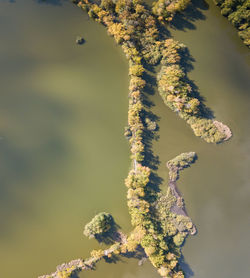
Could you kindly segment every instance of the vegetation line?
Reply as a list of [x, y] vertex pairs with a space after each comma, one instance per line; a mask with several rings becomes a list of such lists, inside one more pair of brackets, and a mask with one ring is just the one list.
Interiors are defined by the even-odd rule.
[[250, 47], [250, 0], [213, 0], [217, 6], [219, 6], [221, 10], [221, 14], [226, 17], [227, 17], [230, 22], [238, 29], [238, 34], [239, 36], [243, 41], [246, 46]]
[[89, 259], [84, 260], [80, 259], [58, 266], [56, 272], [49, 275], [40, 276], [40, 278], [60, 278], [72, 277], [82, 270], [94, 269], [97, 262], [103, 259], [109, 262], [118, 260], [119, 256], [132, 257], [140, 259], [147, 258], [158, 271], [160, 277], [183, 278], [185, 274], [181, 268], [181, 248], [187, 235], [196, 233], [195, 227], [185, 211], [183, 200], [176, 187], [179, 171], [191, 165], [196, 159], [195, 153], [185, 153], [168, 162], [170, 181], [166, 194], [160, 190], [161, 178], [157, 176], [158, 158], [152, 153], [152, 140], [156, 139], [158, 127], [156, 122], [157, 118], [150, 110], [152, 104], [149, 100], [147, 94], [151, 84], [149, 80], [152, 67], [161, 64], [161, 68], [157, 76], [159, 92], [165, 103], [190, 125], [196, 135], [211, 143], [218, 143], [228, 139], [231, 135], [230, 129], [222, 124], [216, 124], [211, 114], [202, 101], [193, 92], [181, 64], [182, 60], [182, 53], [185, 49], [184, 45], [179, 43], [168, 37], [166, 27], [162, 24], [164, 20], [171, 21], [175, 13], [183, 10], [190, 1], [183, 0], [159, 1], [153, 5], [153, 10], [140, 0], [103, 0], [99, 1], [89, 0], [72, 0], [76, 5], [88, 13], [91, 18], [105, 26], [109, 35], [113, 36], [116, 42], [120, 44], [129, 62], [129, 95], [128, 124], [125, 130], [125, 135], [129, 142], [131, 155], [131, 169], [125, 181], [127, 189], [127, 202], [133, 228], [132, 232], [127, 235], [123, 234], [111, 215], [104, 212], [97, 215], [85, 226], [84, 235], [110, 245], [107, 250], [93, 250]]

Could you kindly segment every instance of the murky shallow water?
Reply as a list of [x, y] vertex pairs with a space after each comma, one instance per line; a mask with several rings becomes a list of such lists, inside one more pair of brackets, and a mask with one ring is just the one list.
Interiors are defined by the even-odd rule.
[[[0, 219], [1, 223], [0, 238], [1, 277], [31, 278], [54, 271], [56, 265], [74, 258], [85, 257], [97, 244], [84, 238], [81, 233], [84, 225], [95, 213], [103, 210], [113, 213], [122, 227], [128, 230], [130, 220], [127, 210], [123, 181], [127, 174], [129, 163], [128, 147], [122, 131], [127, 119], [127, 63], [121, 51], [101, 26], [87, 19], [83, 12], [66, 1], [52, 1], [48, 4], [27, 0], [21, 2], [0, 1], [0, 28], [1, 40], [0, 51], [1, 71], [0, 78], [1, 90], [0, 113]], [[183, 151], [197, 151], [199, 158], [197, 163], [182, 173], [179, 186], [184, 195], [188, 211], [198, 228], [198, 235], [187, 240], [184, 250], [185, 259], [194, 273], [194, 277], [204, 278], [211, 277], [249, 277], [249, 215], [250, 175], [249, 170], [250, 154], [250, 109], [248, 50], [241, 43], [232, 27], [209, 0], [210, 8], [202, 4], [196, 12], [196, 20], [186, 25], [185, 31], [171, 30], [173, 35], [188, 46], [194, 59], [194, 69], [189, 73], [218, 119], [223, 121], [233, 129], [234, 137], [229, 142], [216, 146], [207, 144], [194, 136], [188, 126], [166, 107], [157, 94], [152, 98], [156, 105], [153, 111], [160, 116], [160, 139], [155, 145], [155, 150], [162, 160], [158, 174], [166, 178], [165, 162]], [[125, 278], [142, 277], [159, 277], [149, 263], [139, 268], [136, 261], [131, 260], [113, 265], [101, 264], [96, 272], [83, 273], [82, 277], [121, 277]], [[81, 47], [75, 44], [76, 35], [81, 35], [87, 40]]]

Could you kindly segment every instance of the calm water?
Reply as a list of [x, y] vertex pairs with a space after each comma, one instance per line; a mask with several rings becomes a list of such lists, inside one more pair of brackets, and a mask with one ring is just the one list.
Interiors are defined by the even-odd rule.
[[157, 94], [153, 98], [156, 105], [154, 111], [161, 117], [160, 124], [160, 139], [154, 146], [162, 162], [159, 171], [161, 176], [167, 177], [165, 162], [182, 152], [191, 151], [197, 152], [199, 158], [195, 165], [183, 172], [178, 186], [184, 195], [187, 209], [198, 228], [198, 234], [194, 237], [188, 239], [184, 248], [184, 256], [191, 269], [190, 273], [194, 272], [194, 277], [205, 278], [215, 277], [222, 278], [249, 277], [250, 267], [250, 243], [249, 239], [250, 221], [250, 206], [249, 202], [250, 192], [250, 173], [249, 169], [250, 161], [250, 91], [249, 50], [242, 44], [235, 31], [225, 18], [221, 17], [218, 9], [213, 5], [212, 1], [207, 1], [209, 6], [201, 3], [193, 14], [193, 20], [188, 22], [179, 19], [174, 30], [170, 30], [174, 37], [187, 45], [194, 62], [192, 63], [194, 68], [189, 74], [190, 79], [194, 81], [207, 104], [213, 111], [217, 119], [229, 125], [233, 132], [233, 137], [230, 141], [220, 145], [214, 145], [208, 144], [195, 137], [189, 127], [173, 113], [166, 108]]
[[[104, 210], [112, 213], [125, 230], [129, 230], [130, 219], [127, 210], [123, 181], [127, 174], [129, 163], [128, 145], [122, 134], [127, 118], [127, 63], [120, 49], [99, 25], [89, 20], [82, 11], [66, 1], [53, 0], [46, 4], [31, 0], [11, 2], [0, 0], [0, 58], [1, 64], [0, 139], [0, 258], [1, 264], [0, 277], [13, 278], [31, 278], [54, 271], [56, 265], [75, 258], [88, 256], [88, 251], [97, 246], [96, 242], [85, 239], [82, 235], [83, 225], [96, 213]], [[159, 174], [166, 179], [167, 173], [164, 165], [167, 160], [184, 151], [196, 151], [200, 157], [197, 163], [182, 174], [179, 186], [184, 195], [188, 211], [199, 229], [198, 235], [187, 240], [184, 250], [185, 259], [194, 273], [194, 277], [204, 278], [213, 277], [225, 278], [234, 277], [249, 277], [249, 216], [250, 174], [249, 169], [250, 155], [250, 109], [248, 49], [242, 45], [235, 31], [209, 0], [210, 8], [203, 4], [196, 11], [191, 22], [177, 21], [177, 30], [171, 30], [172, 35], [187, 45], [194, 60], [189, 76], [196, 84], [217, 118], [230, 126], [234, 134], [233, 140], [218, 146], [206, 144], [194, 136], [188, 126], [166, 107], [157, 94], [152, 98], [156, 105], [154, 111], [160, 118], [160, 138], [154, 149], [161, 159]], [[159, 277], [149, 263], [139, 268], [135, 259], [114, 265], [100, 264], [97, 271], [85, 273], [80, 277], [137, 278], [152, 278]], [[81, 46], [75, 45], [76, 35], [82, 35], [87, 42]]]
[[[87, 19], [83, 12], [66, 1], [61, 5], [40, 4], [32, 0], [11, 2], [0, 1], [0, 32], [1, 40], [0, 53], [1, 69], [0, 78], [1, 90], [0, 113], [0, 227], [0, 277], [13, 278], [32, 278], [53, 271], [57, 264], [75, 258], [88, 256], [90, 250], [98, 245], [83, 236], [82, 231], [85, 223], [91, 219], [96, 213], [104, 210], [113, 213], [122, 227], [128, 230], [130, 221], [125, 200], [126, 192], [124, 181], [128, 171], [129, 163], [128, 145], [123, 135], [124, 127], [127, 121], [127, 110], [128, 66], [120, 48], [116, 47], [112, 39], [106, 35], [104, 28]], [[77, 35], [82, 35], [87, 43], [79, 47], [75, 42]]]

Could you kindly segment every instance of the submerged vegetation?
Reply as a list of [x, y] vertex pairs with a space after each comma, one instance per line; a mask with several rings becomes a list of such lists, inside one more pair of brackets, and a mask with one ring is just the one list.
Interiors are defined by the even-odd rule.
[[230, 22], [238, 29], [238, 33], [240, 37], [247, 46], [250, 47], [250, 0], [214, 0], [215, 4], [219, 6], [221, 9], [221, 14], [227, 17]]
[[[133, 228], [132, 232], [126, 235], [121, 232], [110, 214], [106, 213], [101, 213], [96, 216], [85, 226], [84, 233], [87, 237], [99, 239], [106, 237], [110, 246], [105, 250], [92, 250], [90, 258], [84, 260], [78, 259], [57, 267], [57, 271], [42, 278], [70, 277], [80, 271], [95, 268], [96, 263], [102, 259], [111, 261], [117, 260], [118, 255], [139, 258], [147, 258], [157, 270], [162, 277], [183, 278], [185, 275], [180, 265], [181, 249], [185, 239], [190, 234], [194, 234], [196, 230], [194, 225], [185, 210], [183, 200], [177, 188], [176, 183], [179, 175], [179, 171], [191, 165], [196, 160], [196, 153], [183, 153], [167, 163], [170, 178], [166, 194], [159, 190], [160, 179], [157, 175], [157, 159], [151, 150], [152, 140], [157, 137], [157, 124], [148, 104], [146, 92], [149, 85], [147, 79], [151, 66], [162, 65], [158, 74], [158, 86], [160, 94], [166, 104], [190, 125], [196, 135], [211, 143], [218, 143], [230, 138], [231, 134], [229, 128], [222, 124], [213, 120], [204, 104], [193, 93], [184, 70], [181, 65], [181, 52], [185, 49], [184, 45], [169, 38], [160, 31], [162, 20], [171, 21], [175, 13], [184, 9], [189, 2], [184, 0], [164, 1], [159, 1], [155, 3], [152, 11], [142, 0], [105, 0], [99, 1], [81, 0], [73, 0], [74, 3], [87, 12], [89, 16], [106, 27], [108, 34], [114, 37], [115, 41], [120, 44], [128, 60], [130, 81], [129, 86], [129, 96], [128, 125], [125, 130], [125, 135], [129, 142], [131, 155], [131, 168], [125, 182], [127, 189], [127, 202]], [[167, 10], [166, 14], [163, 10]]]

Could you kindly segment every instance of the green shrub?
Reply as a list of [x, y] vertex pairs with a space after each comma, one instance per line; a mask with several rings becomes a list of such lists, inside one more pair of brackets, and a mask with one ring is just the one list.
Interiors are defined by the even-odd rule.
[[102, 212], [98, 214], [89, 222], [89, 223], [85, 225], [84, 231], [84, 235], [90, 238], [92, 238], [98, 235], [99, 235], [103, 234], [107, 232], [112, 228], [114, 224], [114, 220], [111, 214], [103, 212]]

